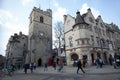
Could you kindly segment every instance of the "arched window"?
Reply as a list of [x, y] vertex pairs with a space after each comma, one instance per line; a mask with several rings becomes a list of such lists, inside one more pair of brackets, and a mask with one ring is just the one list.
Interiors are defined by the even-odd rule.
[[40, 20], [40, 22], [43, 23], [43, 17], [41, 15]]
[[79, 56], [75, 53], [74, 52], [71, 56], [71, 60], [75, 60], [73, 61], [78, 60]]

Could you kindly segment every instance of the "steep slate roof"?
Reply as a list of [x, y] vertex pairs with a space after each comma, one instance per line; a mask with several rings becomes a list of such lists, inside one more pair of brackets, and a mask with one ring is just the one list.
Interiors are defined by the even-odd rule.
[[84, 23], [84, 20], [80, 14], [80, 12], [78, 10], [76, 13], [76, 17], [75, 21], [76, 25], [78, 23]]
[[88, 24], [84, 21], [83, 16], [81, 16], [79, 11], [77, 11], [76, 14], [75, 25], [73, 25], [73, 29], [76, 25], [83, 24]]

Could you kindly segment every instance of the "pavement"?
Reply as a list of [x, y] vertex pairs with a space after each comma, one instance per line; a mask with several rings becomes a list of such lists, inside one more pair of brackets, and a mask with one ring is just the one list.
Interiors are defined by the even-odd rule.
[[[85, 74], [91, 75], [95, 75], [93, 74], [97, 75], [98, 73], [98, 75], [103, 74], [101, 75], [108, 74], [114, 74], [112, 73], [116, 74], [120, 74], [120, 69], [114, 69], [114, 67], [109, 65], [103, 65], [103, 68], [98, 68], [97, 70], [96, 66], [91, 66], [84, 68], [83, 68], [85, 72]], [[63, 68], [59, 73], [58, 68], [59, 68], [58, 66], [56, 70], [51, 66], [47, 68], [49, 69], [46, 71], [44, 71], [44, 67], [39, 67], [34, 70], [33, 69], [33, 73], [37, 73], [48, 74], [76, 74], [77, 68], [78, 67], [64, 66]], [[15, 72], [17, 73], [24, 73], [24, 69], [22, 69], [17, 71]], [[83, 74], [81, 70], [79, 70], [79, 74]], [[26, 73], [31, 73], [29, 69], [28, 68], [28, 72]]]
[[91, 66], [84, 68], [82, 69], [84, 69], [86, 73], [85, 74], [81, 72], [83, 71], [80, 70], [78, 75], [76, 72], [77, 70], [77, 67], [64, 66], [64, 67], [60, 73], [58, 70], [59, 67], [58, 66], [56, 70], [54, 70], [54, 68], [50, 66], [49, 68], [48, 66], [48, 71], [44, 71], [44, 68], [42, 67], [37, 67], [35, 71], [34, 69], [33, 73], [30, 72], [30, 69], [29, 69], [27, 74], [24, 73], [24, 69], [19, 70], [15, 71], [13, 75], [11, 76], [5, 75], [7, 76], [1, 77], [0, 76], [0, 80], [120, 80], [120, 68], [118, 69], [114, 69], [113, 66], [108, 65], [104, 65], [103, 68], [98, 68], [97, 70], [96, 66]]

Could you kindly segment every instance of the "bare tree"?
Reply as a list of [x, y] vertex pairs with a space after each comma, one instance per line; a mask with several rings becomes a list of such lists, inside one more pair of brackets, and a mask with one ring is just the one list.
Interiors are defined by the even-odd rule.
[[55, 41], [53, 43], [54, 47], [57, 48], [64, 48], [64, 32], [63, 23], [61, 22], [56, 22], [54, 29], [55, 36], [53, 37], [55, 37]]
[[[55, 41], [53, 43], [54, 46], [57, 50], [57, 55], [62, 57], [60, 58], [62, 59], [60, 59], [63, 65], [64, 64], [65, 66], [66, 62], [66, 55], [64, 49], [65, 51], [65, 45], [64, 32], [64, 27], [62, 22], [57, 22], [55, 25], [54, 29], [55, 37]], [[62, 50], [60, 49], [63, 48]], [[61, 51], [62, 51], [62, 52], [61, 53]]]

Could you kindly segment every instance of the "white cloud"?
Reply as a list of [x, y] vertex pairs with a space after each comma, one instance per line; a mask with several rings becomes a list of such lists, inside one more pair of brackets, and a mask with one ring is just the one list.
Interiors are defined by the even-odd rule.
[[89, 8], [87, 4], [88, 3], [84, 3], [82, 6], [81, 10], [80, 8], [80, 13], [82, 14], [86, 13], [88, 8]]
[[1, 53], [5, 53], [5, 49], [4, 46], [0, 46], [0, 54], [4, 56], [6, 55], [4, 54]]
[[23, 24], [19, 23], [18, 18], [14, 16], [13, 16], [11, 12], [6, 10], [0, 9], [0, 14], [1, 12], [0, 17], [0, 23], [1, 27], [5, 28], [6, 30], [10, 30], [7, 32], [15, 32], [22, 31], [26, 33], [25, 24]]
[[9, 11], [1, 9], [0, 10], [0, 14], [1, 12], [0, 17], [0, 28], [2, 31], [0, 33], [2, 40], [1, 38], [0, 46], [0, 50], [1, 48], [0, 53], [4, 55], [5, 55], [6, 43], [7, 45], [8, 40], [11, 35], [14, 35], [14, 33], [19, 33], [21, 30], [24, 34], [28, 34], [28, 29], [25, 28], [29, 28], [25, 26], [27, 25], [23, 23], [24, 24], [21, 24], [17, 17], [13, 16], [13, 14]]
[[0, 16], [6, 15], [6, 17], [12, 18], [13, 17], [11, 13], [8, 11], [1, 9], [0, 10], [1, 15]]
[[80, 13], [82, 14], [86, 13], [88, 8], [90, 8], [94, 17], [97, 18], [100, 13], [98, 10], [92, 7], [89, 7], [87, 3], [84, 3], [82, 6], [81, 10], [80, 8]]
[[58, 3], [54, 1], [54, 4], [53, 5], [58, 8], [59, 6], [59, 4]]
[[54, 12], [53, 19], [56, 21], [63, 21], [63, 14], [64, 16], [67, 12], [67, 10], [65, 8], [59, 7], [55, 13]]
[[63, 21], [63, 15], [65, 15], [66, 14], [68, 10], [65, 8], [61, 7], [58, 3], [54, 1], [53, 4], [56, 8], [57, 9], [55, 13], [53, 13], [53, 21], [57, 22], [58, 21]]
[[14, 34], [15, 33], [19, 33], [21, 31], [25, 34], [29, 34], [27, 33], [28, 31], [27, 30], [29, 29], [26, 29], [26, 26], [22, 24], [18, 23], [11, 23], [7, 22], [5, 25], [5, 26], [9, 31], [10, 33]]
[[[54, 6], [56, 10], [53, 14], [53, 21], [54, 23], [53, 24], [57, 22], [62, 21], [63, 23], [63, 15], [67, 14], [68, 9], [67, 11], [67, 9], [62, 7], [54, 0], [52, 0], [53, 6]], [[56, 41], [54, 30], [54, 28], [53, 29], [53, 33], [52, 31], [53, 35], [53, 42]], [[52, 26], [54, 27], [54, 25]], [[53, 47], [54, 49], [54, 46]]]
[[100, 16], [100, 12], [94, 8], [91, 8], [93, 14], [96, 19], [98, 16], [99, 14]]
[[8, 11], [1, 9], [0, 10], [0, 14], [1, 12], [0, 17], [0, 24], [4, 24], [5, 22], [11, 20], [9, 19], [13, 18], [13, 15]]
[[34, 0], [22, 0], [22, 5], [25, 6], [32, 2]]

